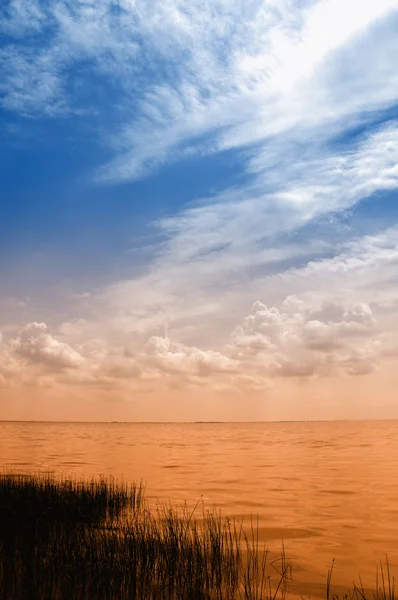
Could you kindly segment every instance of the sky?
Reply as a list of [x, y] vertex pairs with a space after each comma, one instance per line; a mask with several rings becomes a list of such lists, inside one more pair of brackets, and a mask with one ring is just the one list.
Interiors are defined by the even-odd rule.
[[2, 0], [0, 16], [0, 418], [30, 420], [223, 421], [398, 418], [398, 0], [8, 0]]

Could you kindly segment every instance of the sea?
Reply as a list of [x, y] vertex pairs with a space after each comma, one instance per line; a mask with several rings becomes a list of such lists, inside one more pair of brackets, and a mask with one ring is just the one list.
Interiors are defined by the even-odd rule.
[[222, 515], [243, 524], [244, 528], [257, 527], [260, 541], [270, 550], [270, 556], [277, 556], [283, 548], [287, 557], [293, 563], [293, 577], [305, 597], [324, 597], [327, 574], [333, 562], [332, 591], [340, 594], [354, 582], [373, 589], [377, 568], [388, 560], [392, 574], [398, 575], [398, 421], [278, 422], [240, 423], [141, 423], [4, 422], [0, 423], [0, 467], [8, 471], [51, 472], [79, 477], [110, 476], [130, 482], [144, 482], [148, 504], [164, 503], [178, 509], [185, 503], [190, 508], [221, 511]]

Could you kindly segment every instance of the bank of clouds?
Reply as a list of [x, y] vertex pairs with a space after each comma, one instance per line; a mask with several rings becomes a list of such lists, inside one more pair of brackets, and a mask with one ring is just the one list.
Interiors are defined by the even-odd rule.
[[103, 386], [111, 389], [135, 387], [140, 383], [161, 382], [163, 386], [200, 386], [216, 388], [221, 384], [238, 390], [242, 382], [257, 389], [266, 388], [270, 381], [281, 378], [308, 378], [368, 374], [375, 370], [381, 359], [394, 353], [397, 346], [395, 338], [381, 329], [369, 304], [363, 303], [348, 306], [326, 303], [317, 309], [307, 309], [304, 302], [290, 295], [279, 307], [268, 307], [260, 301], [255, 302], [250, 313], [233, 330], [221, 350], [205, 349], [187, 345], [168, 336], [150, 335], [145, 343], [139, 343], [129, 335], [118, 345], [107, 343], [104, 339], [96, 338], [72, 345], [50, 333], [44, 323], [32, 322], [21, 329], [16, 336], [0, 343], [0, 378], [3, 386], [30, 385], [36, 380], [38, 385], [84, 385]]

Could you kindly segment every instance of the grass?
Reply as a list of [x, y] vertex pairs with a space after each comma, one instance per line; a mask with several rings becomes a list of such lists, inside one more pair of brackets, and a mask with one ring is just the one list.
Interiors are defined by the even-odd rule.
[[[48, 474], [28, 475], [0, 473], [0, 600], [285, 600], [291, 580], [291, 566], [283, 550], [279, 560], [271, 562], [267, 549], [260, 544], [258, 537], [258, 524], [252, 521], [248, 533], [242, 526], [221, 517], [221, 513], [204, 511], [198, 519], [196, 506], [190, 513], [185, 505], [179, 512], [161, 504], [153, 511], [149, 510], [142, 485], [129, 485], [109, 479], [81, 481], [64, 478], [56, 479]], [[376, 585], [375, 600], [395, 600], [394, 581], [388, 566], [381, 570], [381, 578]], [[368, 600], [363, 585], [355, 586], [344, 598], [351, 600]], [[332, 565], [327, 578], [326, 600], [337, 600], [331, 593]]]

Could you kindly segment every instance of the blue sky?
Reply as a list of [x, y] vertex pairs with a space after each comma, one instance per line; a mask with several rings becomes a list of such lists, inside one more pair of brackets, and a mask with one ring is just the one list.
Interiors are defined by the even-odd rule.
[[[398, 4], [396, 0], [269, 0], [159, 1], [129, 0], [73, 1], [9, 0], [0, 8], [0, 127], [1, 197], [0, 278], [1, 382], [18, 397], [34, 386], [58, 397], [84, 389], [129, 401], [135, 398], [175, 393], [222, 398], [227, 394], [256, 398], [265, 397], [272, 410], [298, 381], [312, 387], [314, 401], [332, 381], [348, 390], [373, 376], [375, 382], [391, 366], [396, 346], [395, 322], [398, 288], [398, 127]], [[291, 401], [298, 415], [306, 415], [299, 398]], [[364, 412], [378, 409], [370, 399]], [[386, 391], [384, 404], [392, 401]]]

